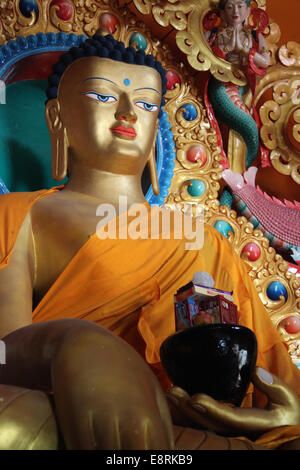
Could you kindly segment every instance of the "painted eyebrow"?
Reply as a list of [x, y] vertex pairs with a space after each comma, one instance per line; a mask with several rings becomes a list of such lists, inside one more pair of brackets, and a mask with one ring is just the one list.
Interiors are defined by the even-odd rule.
[[144, 88], [140, 88], [133, 90], [135, 91], [146, 90], [150, 90], [154, 91], [161, 96], [161, 93], [157, 90], [153, 88], [147, 87], [142, 87]]
[[[104, 77], [89, 77], [85, 79], [80, 83], [82, 83], [89, 80], [96, 79], [108, 81], [112, 83], [113, 84], [118, 87], [118, 85], [114, 82], [111, 80]], [[133, 91], [147, 90], [151, 90], [155, 92], [160, 96], [161, 96], [161, 93], [157, 90], [153, 88], [149, 87], [144, 87], [136, 89]]]
[[104, 77], [89, 77], [87, 78], [83, 80], [82, 80], [81, 84], [82, 83], [86, 81], [96, 79], [108, 81], [112, 83], [116, 86], [119, 86], [116, 83], [111, 80]]

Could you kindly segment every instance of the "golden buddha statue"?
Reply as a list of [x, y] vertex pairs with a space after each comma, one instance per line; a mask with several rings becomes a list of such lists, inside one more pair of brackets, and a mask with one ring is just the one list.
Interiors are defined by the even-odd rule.
[[[0, 448], [5, 449], [213, 449], [249, 449], [298, 447], [300, 442], [299, 370], [292, 363], [286, 349], [259, 299], [244, 263], [233, 253], [229, 242], [209, 226], [204, 228], [204, 244], [202, 250], [185, 250], [185, 239], [99, 239], [95, 232], [98, 221], [97, 208], [102, 204], [109, 204], [115, 208], [117, 218], [121, 218], [119, 196], [126, 197], [129, 206], [140, 204], [148, 209], [141, 188], [141, 175], [148, 161], [153, 187], [157, 188], [154, 145], [164, 88], [164, 70], [152, 57], [128, 48], [111, 37], [95, 36], [62, 57], [53, 69], [46, 107], [46, 117], [52, 142], [53, 176], [59, 181], [69, 172], [66, 186], [28, 193], [13, 193], [1, 196], [0, 271], [1, 324], [0, 335], [6, 346], [6, 363], [0, 367]], [[241, 408], [233, 408], [204, 395], [189, 396], [177, 387], [168, 390], [169, 383], [160, 364], [159, 349], [164, 339], [174, 332], [173, 294], [201, 268], [214, 278], [216, 287], [233, 291], [240, 316], [239, 323], [256, 331], [259, 349], [256, 373]]]

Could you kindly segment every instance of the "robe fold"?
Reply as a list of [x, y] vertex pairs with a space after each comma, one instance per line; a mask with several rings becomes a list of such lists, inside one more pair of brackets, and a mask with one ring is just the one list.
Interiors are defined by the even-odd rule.
[[[179, 288], [191, 281], [195, 272], [204, 270], [214, 278], [216, 288], [233, 292], [239, 315], [239, 324], [247, 327], [255, 332], [258, 343], [257, 365], [263, 367], [281, 378], [300, 395], [300, 372], [291, 360], [286, 347], [266, 311], [248, 274], [250, 269], [233, 250], [228, 240], [210, 226], [205, 225], [203, 249], [197, 250], [187, 250], [184, 239], [100, 239], [95, 232], [79, 250], [42, 299], [33, 312], [33, 322], [49, 321], [64, 318], [77, 318], [95, 322], [117, 334], [134, 347], [146, 360], [157, 375], [163, 388], [167, 388], [170, 384], [160, 364], [159, 350], [163, 340], [175, 332], [174, 295]], [[18, 233], [27, 214], [38, 199], [61, 189], [54, 188], [30, 193], [13, 193], [0, 196], [0, 267], [5, 268], [9, 261]], [[283, 426], [260, 437], [256, 442], [270, 448], [274, 448], [284, 442], [300, 437], [300, 427]], [[266, 407], [267, 398], [251, 384], [242, 405], [246, 407]], [[150, 206], [146, 203], [147, 213], [150, 214]]]

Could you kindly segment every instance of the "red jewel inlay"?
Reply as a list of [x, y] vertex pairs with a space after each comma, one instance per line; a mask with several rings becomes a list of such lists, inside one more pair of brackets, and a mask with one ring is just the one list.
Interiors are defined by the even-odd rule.
[[200, 145], [196, 145], [198, 146], [193, 146], [189, 148], [186, 154], [186, 156], [187, 160], [193, 163], [200, 162], [202, 167], [206, 162], [207, 160], [206, 150]]
[[181, 82], [180, 78], [178, 76], [175, 72], [171, 71], [167, 71], [166, 76], [167, 80], [166, 89], [168, 90], [172, 90], [174, 89], [176, 84], [180, 84]]
[[113, 15], [108, 13], [105, 13], [101, 15], [100, 20], [100, 26], [104, 27], [108, 32], [109, 34], [113, 34], [115, 32], [116, 28], [116, 27], [119, 23], [118, 19]]
[[57, 11], [57, 17], [63, 21], [67, 21], [71, 19], [73, 14], [73, 7], [72, 3], [68, 0], [53, 0], [50, 6], [58, 6], [59, 8]]
[[258, 260], [261, 254], [261, 251], [259, 247], [256, 243], [249, 243], [245, 245], [241, 253], [246, 255], [248, 260], [252, 262]]
[[287, 333], [292, 334], [297, 334], [300, 330], [300, 317], [296, 316], [290, 316], [282, 321], [281, 326], [283, 326]]

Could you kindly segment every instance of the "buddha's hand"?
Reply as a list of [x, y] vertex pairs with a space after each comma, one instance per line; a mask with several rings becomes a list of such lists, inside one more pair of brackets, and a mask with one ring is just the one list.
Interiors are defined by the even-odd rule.
[[186, 425], [193, 427], [198, 427], [210, 430], [222, 435], [230, 436], [242, 434], [251, 438], [255, 438], [264, 433], [279, 426], [292, 425], [300, 426], [300, 400], [293, 390], [278, 377], [257, 366], [252, 379], [254, 385], [264, 393], [269, 399], [266, 409], [233, 407], [215, 400], [209, 396], [204, 394], [196, 394], [191, 397], [182, 389], [178, 387], [173, 387], [168, 391], [167, 396], [173, 416], [177, 416]]
[[171, 417], [166, 399], [156, 378], [141, 356], [129, 344], [100, 327], [99, 331], [92, 330], [68, 339], [60, 348], [52, 362], [52, 383], [56, 411], [60, 427], [67, 449], [103, 450], [170, 449], [174, 447]]

